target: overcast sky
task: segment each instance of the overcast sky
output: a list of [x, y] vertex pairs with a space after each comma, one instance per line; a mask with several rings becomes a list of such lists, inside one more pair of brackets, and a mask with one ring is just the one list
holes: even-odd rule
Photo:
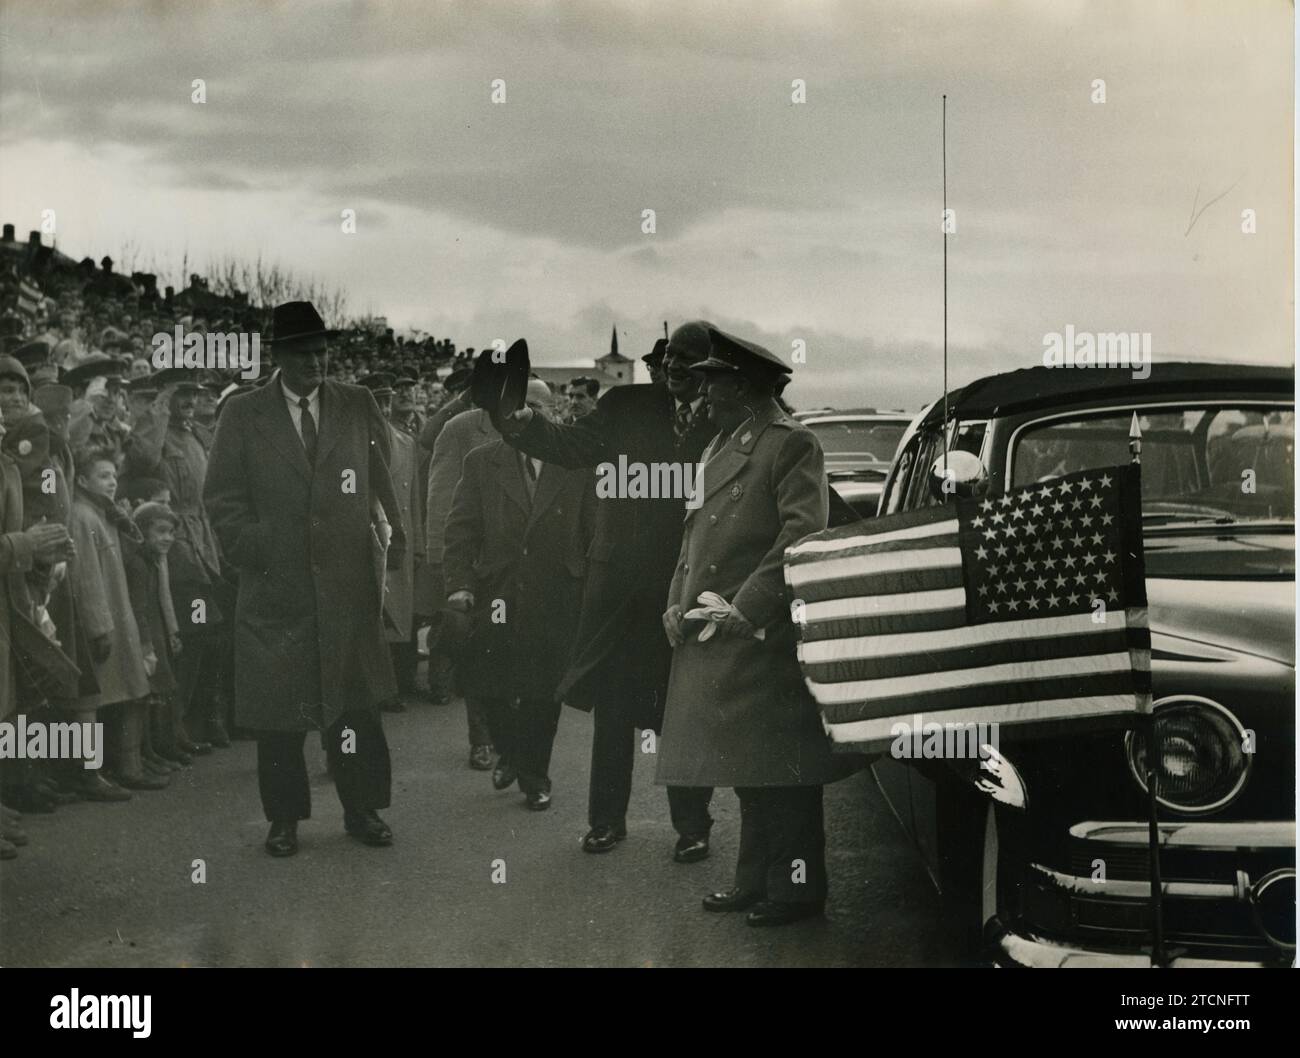
[[[266, 258], [346, 291], [349, 307], [474, 346], [525, 335], [538, 362], [584, 359], [604, 352], [614, 324], [624, 352], [640, 356], [668, 323], [703, 316], [788, 356], [796, 338], [809, 350], [789, 392], [794, 403], [915, 407], [939, 393], [942, 337], [940, 98], [948, 93], [948, 195], [958, 230], [949, 240], [949, 345], [952, 382], [1040, 361], [1048, 331], [1150, 331], [1155, 359], [1224, 359], [1292, 363], [1293, 7], [1279, 0], [1071, 2], [688, 2], [185, 4], [4, 0], [0, 5], [0, 215], [24, 233], [55, 208], [58, 246], [75, 257], [109, 255], [178, 275], [184, 253], [195, 270], [217, 257]], [[341, 232], [340, 210], [356, 210], [356, 235]], [[207, 103], [191, 103], [193, 79], [206, 80]], [[657, 232], [642, 234], [642, 210], [656, 210]], [[806, 81], [806, 104], [791, 103], [793, 79]], [[1242, 210], [1255, 210], [1257, 233], [1242, 234]], [[506, 81], [506, 103], [491, 102], [495, 78]], [[1092, 102], [1094, 80], [1105, 80], [1105, 103]]]

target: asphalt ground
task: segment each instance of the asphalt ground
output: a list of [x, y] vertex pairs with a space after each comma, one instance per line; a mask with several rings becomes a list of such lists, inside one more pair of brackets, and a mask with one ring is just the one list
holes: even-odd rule
[[[945, 931], [938, 898], [916, 854], [865, 771], [826, 789], [826, 824], [831, 893], [824, 918], [773, 929], [750, 929], [741, 916], [704, 913], [700, 896], [731, 884], [739, 827], [739, 804], [730, 789], [715, 793], [712, 855], [700, 864], [676, 865], [664, 791], [653, 784], [653, 758], [639, 756], [625, 842], [603, 856], [582, 853], [591, 717], [565, 708], [552, 762], [554, 804], [547, 813], [528, 813], [518, 790], [495, 792], [487, 774], [468, 769], [464, 703], [416, 706], [384, 717], [393, 757], [393, 807], [382, 814], [395, 833], [394, 846], [375, 850], [348, 838], [316, 738], [307, 738], [315, 816], [300, 825], [300, 854], [274, 860], [262, 850], [266, 829], [257, 793], [254, 743], [240, 740], [175, 775], [167, 791], [137, 792], [127, 804], [76, 804], [24, 819], [31, 843], [0, 867], [0, 966], [723, 966], [727, 967], [952, 965], [957, 961], [955, 942]], [[207, 880], [197, 884], [195, 860], [203, 861]]]

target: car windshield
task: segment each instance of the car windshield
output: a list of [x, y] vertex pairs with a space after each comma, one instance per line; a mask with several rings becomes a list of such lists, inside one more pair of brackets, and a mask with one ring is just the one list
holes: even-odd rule
[[[1138, 408], [1141, 437], [1141, 472], [1144, 524], [1148, 526], [1195, 524], [1223, 525], [1252, 521], [1294, 521], [1294, 412], [1293, 407], [1260, 405]], [[1077, 471], [1124, 464], [1130, 460], [1131, 410], [1055, 421], [1024, 430], [1013, 453], [1012, 486], [1027, 485]]]
[[890, 463], [907, 425], [906, 421], [837, 420], [833, 421], [811, 422], [806, 424], [816, 435], [825, 454], [840, 463], [848, 461]]

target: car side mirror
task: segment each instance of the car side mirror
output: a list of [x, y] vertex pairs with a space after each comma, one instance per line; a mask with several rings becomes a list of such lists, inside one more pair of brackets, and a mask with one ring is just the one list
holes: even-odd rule
[[976, 498], [982, 496], [989, 490], [989, 474], [977, 455], [962, 451], [951, 451], [938, 457], [931, 466], [929, 476], [929, 486], [931, 495], [942, 503], [950, 498]]

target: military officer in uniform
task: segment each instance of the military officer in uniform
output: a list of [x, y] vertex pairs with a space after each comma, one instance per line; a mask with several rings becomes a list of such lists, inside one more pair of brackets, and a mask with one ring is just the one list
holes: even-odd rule
[[[662, 784], [733, 787], [741, 803], [741, 835], [734, 889], [704, 897], [708, 911], [751, 910], [747, 920], [753, 926], [777, 925], [820, 914], [827, 892], [822, 807], [822, 785], [849, 771], [832, 754], [816, 708], [801, 678], [783, 568], [784, 548], [827, 526], [828, 494], [822, 451], [814, 434], [782, 411], [775, 399], [778, 380], [791, 370], [764, 348], [710, 327], [711, 353], [691, 370], [702, 375], [716, 434], [703, 455], [698, 499], [687, 512], [682, 545], [662, 620], [673, 654], [656, 781]], [[720, 596], [728, 606], [712, 609], [712, 618], [687, 618], [707, 591]]]

